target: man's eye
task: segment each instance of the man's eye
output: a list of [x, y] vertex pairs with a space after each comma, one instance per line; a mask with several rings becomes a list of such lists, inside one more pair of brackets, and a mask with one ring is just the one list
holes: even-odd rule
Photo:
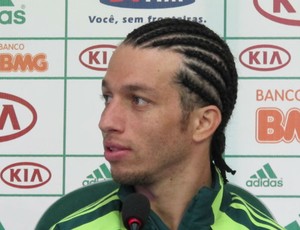
[[112, 98], [110, 95], [107, 95], [103, 94], [102, 97], [104, 100], [105, 104], [109, 104]]
[[148, 104], [148, 100], [147, 102], [146, 100], [142, 98], [137, 96], [133, 96], [132, 101], [133, 99], [133, 103], [137, 105], [142, 105], [140, 106], [144, 105], [147, 105]]

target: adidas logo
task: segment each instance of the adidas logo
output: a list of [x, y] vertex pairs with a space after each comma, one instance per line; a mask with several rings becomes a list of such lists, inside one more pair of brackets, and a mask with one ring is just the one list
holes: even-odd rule
[[92, 184], [103, 180], [110, 179], [112, 178], [111, 174], [109, 169], [105, 163], [102, 163], [98, 168], [94, 170], [92, 174], [88, 175], [86, 180], [83, 181], [82, 184], [84, 186]]
[[293, 221], [293, 222], [286, 226], [285, 229], [288, 230], [300, 230], [300, 226], [297, 221]]
[[0, 6], [14, 6], [14, 5], [11, 0], [0, 0]]
[[26, 21], [26, 12], [24, 11], [25, 5], [23, 5], [22, 4], [21, 9], [16, 9], [19, 7], [14, 7], [14, 4], [11, 0], [0, 0], [0, 7], [13, 7], [12, 9], [5, 9], [3, 10], [0, 8], [0, 25], [5, 25], [20, 24], [24, 24]]
[[0, 230], [5, 230], [2, 224], [1, 223], [0, 221]]
[[278, 179], [277, 175], [275, 173], [271, 167], [269, 163], [267, 163], [261, 169], [257, 170], [256, 174], [253, 174], [250, 178], [250, 179], [246, 181], [246, 186], [249, 187], [281, 187], [283, 186], [283, 182], [282, 179]]

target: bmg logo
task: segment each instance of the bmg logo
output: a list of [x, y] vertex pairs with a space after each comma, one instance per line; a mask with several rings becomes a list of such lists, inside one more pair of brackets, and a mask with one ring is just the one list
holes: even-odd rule
[[277, 108], [259, 108], [256, 113], [256, 138], [257, 142], [264, 143], [277, 143], [283, 141], [289, 143], [296, 139], [300, 143], [300, 108], [291, 108], [285, 115], [281, 110]]

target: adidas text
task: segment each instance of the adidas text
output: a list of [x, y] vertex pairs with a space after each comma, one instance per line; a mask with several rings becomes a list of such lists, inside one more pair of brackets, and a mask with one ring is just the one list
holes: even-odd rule
[[26, 20], [25, 17], [25, 12], [23, 10], [11, 11], [6, 10], [2, 10], [1, 12], [0, 10], [0, 24], [24, 24]]
[[281, 187], [283, 186], [283, 182], [282, 180], [272, 179], [256, 179], [252, 180], [247, 180], [246, 182], [246, 186], [249, 187]]
[[96, 179], [84, 180], [82, 183], [83, 187], [84, 186], [92, 184], [105, 180], [106, 179], [100, 178], [94, 178]]

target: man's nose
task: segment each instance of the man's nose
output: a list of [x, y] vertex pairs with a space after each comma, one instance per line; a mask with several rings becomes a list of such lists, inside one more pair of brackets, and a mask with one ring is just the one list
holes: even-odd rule
[[121, 132], [123, 130], [124, 124], [124, 112], [121, 105], [120, 104], [117, 100], [113, 100], [107, 105], [106, 106], [101, 115], [99, 123], [99, 127], [101, 131], [103, 134], [108, 132], [115, 131]]

